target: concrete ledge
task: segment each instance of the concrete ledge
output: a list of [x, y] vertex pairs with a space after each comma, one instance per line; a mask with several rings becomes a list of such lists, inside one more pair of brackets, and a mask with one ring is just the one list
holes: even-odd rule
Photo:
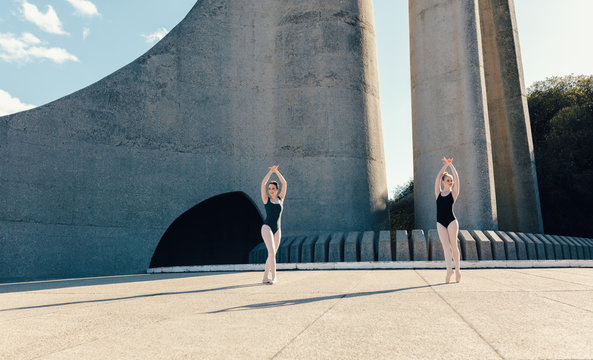
[[406, 230], [396, 230], [395, 259], [397, 261], [411, 261], [410, 252], [410, 248], [408, 234]]
[[426, 238], [425, 238], [423, 230], [412, 230], [411, 245], [412, 260], [417, 261], [427, 261], [428, 259]]
[[333, 233], [330, 238], [329, 246], [328, 261], [331, 262], [340, 262], [344, 260], [343, 256], [344, 252], [344, 233], [339, 232], [337, 233]]
[[428, 231], [428, 246], [429, 260], [434, 261], [444, 261], [444, 256], [443, 247], [439, 237], [437, 229], [432, 229]]
[[478, 258], [481, 260], [493, 260], [492, 251], [492, 246], [490, 241], [488, 237], [481, 231], [471, 230], [470, 233], [476, 242], [476, 246], [478, 254]]
[[385, 230], [379, 232], [378, 244], [377, 255], [377, 261], [393, 261], [392, 254], [392, 243], [391, 232]]
[[[503, 241], [494, 231], [488, 230], [483, 233], [487, 236], [491, 243], [492, 252], [493, 260], [505, 260], [507, 259], [505, 251], [505, 246]], [[516, 260], [516, 253], [515, 258]]]
[[356, 262], [360, 260], [360, 249], [359, 232], [350, 232], [345, 236], [344, 247], [344, 258], [343, 256], [345, 262]]
[[461, 247], [462, 259], [468, 261], [475, 261], [479, 260], [477, 252], [477, 248], [476, 243], [469, 231], [465, 230], [460, 230], [458, 234]]
[[330, 234], [321, 234], [315, 244], [314, 253], [314, 262], [319, 263], [326, 262], [328, 261], [328, 257], [330, 238]]
[[362, 236], [360, 247], [360, 261], [376, 261], [377, 259], [375, 253], [375, 231], [365, 231]]
[[[445, 265], [443, 261], [392, 261], [390, 262], [343, 262], [321, 263], [298, 263], [288, 264], [284, 263], [276, 265], [278, 270], [339, 270], [350, 269], [354, 270], [359, 269], [445, 269]], [[593, 260], [486, 260], [482, 261], [461, 261], [461, 269], [504, 268], [593, 268]], [[264, 264], [230, 264], [228, 265], [208, 265], [186, 266], [151, 268], [146, 271], [150, 274], [165, 273], [202, 272], [223, 272], [246, 271], [264, 271]]]

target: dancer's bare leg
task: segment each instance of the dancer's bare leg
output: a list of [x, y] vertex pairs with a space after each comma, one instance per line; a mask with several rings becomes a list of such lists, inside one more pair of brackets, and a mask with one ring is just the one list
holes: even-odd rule
[[280, 245], [281, 235], [281, 231], [280, 229], [273, 235], [274, 255], [274, 263], [273, 272], [271, 276], [271, 280], [272, 282], [276, 282], [276, 264], [275, 266], [276, 260], [275, 255], [278, 251], [279, 245]]
[[452, 266], [452, 251], [449, 238], [449, 234], [446, 228], [441, 224], [437, 222], [437, 229], [440, 241], [442, 245], [444, 256], [447, 273], [446, 274], [446, 283], [449, 283], [451, 277], [453, 273]]
[[261, 229], [261, 234], [265, 244], [268, 252], [268, 256], [266, 261], [263, 280], [261, 280], [265, 283], [270, 282], [270, 279], [268, 277], [268, 271], [272, 272], [271, 273], [272, 279], [274, 279], [276, 275], [276, 258], [275, 256], [276, 252], [276, 248], [274, 245], [274, 236], [271, 229], [268, 225], [263, 225]]
[[456, 282], [459, 282], [461, 278], [460, 265], [460, 254], [458, 242], [458, 238], [459, 224], [457, 220], [454, 220], [448, 225], [447, 230], [449, 236], [450, 246], [452, 251], [452, 255], [455, 265]]

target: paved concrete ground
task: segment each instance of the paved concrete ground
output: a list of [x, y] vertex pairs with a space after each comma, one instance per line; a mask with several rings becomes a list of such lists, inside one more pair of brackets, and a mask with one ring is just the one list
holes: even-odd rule
[[514, 359], [537, 358], [593, 358], [593, 268], [555, 268], [551, 269], [486, 269], [464, 270], [461, 284], [443, 284], [445, 271], [441, 270], [371, 270], [279, 271], [279, 282], [274, 286], [258, 284], [261, 274], [257, 272], [165, 274], [125, 276], [8, 284], [0, 284], [0, 355], [3, 359], [172, 359], [230, 358], [288, 359], [339, 358], [497, 358]]

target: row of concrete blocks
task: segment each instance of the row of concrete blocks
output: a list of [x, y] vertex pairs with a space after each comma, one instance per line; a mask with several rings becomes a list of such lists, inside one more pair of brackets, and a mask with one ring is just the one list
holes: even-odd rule
[[[409, 234], [406, 230], [389, 231], [339, 232], [320, 235], [286, 237], [282, 239], [276, 256], [277, 262], [286, 263], [381, 261], [410, 261], [445, 260], [437, 229], [428, 230], [427, 237], [423, 230], [412, 230]], [[593, 239], [564, 236], [496, 231], [461, 230], [458, 235], [462, 260], [547, 260], [574, 259], [593, 259]], [[256, 264], [265, 262], [267, 258], [267, 250], [263, 241], [249, 253], [249, 263]]]

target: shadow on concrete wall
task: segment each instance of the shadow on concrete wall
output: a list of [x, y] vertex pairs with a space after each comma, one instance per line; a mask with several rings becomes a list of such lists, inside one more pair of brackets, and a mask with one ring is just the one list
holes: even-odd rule
[[262, 241], [260, 230], [263, 223], [263, 218], [251, 198], [243, 192], [232, 192], [215, 196], [206, 200], [191, 208], [176, 219], [168, 228], [162, 237], [154, 253], [149, 268], [177, 266], [227, 264], [247, 264], [250, 250]]

